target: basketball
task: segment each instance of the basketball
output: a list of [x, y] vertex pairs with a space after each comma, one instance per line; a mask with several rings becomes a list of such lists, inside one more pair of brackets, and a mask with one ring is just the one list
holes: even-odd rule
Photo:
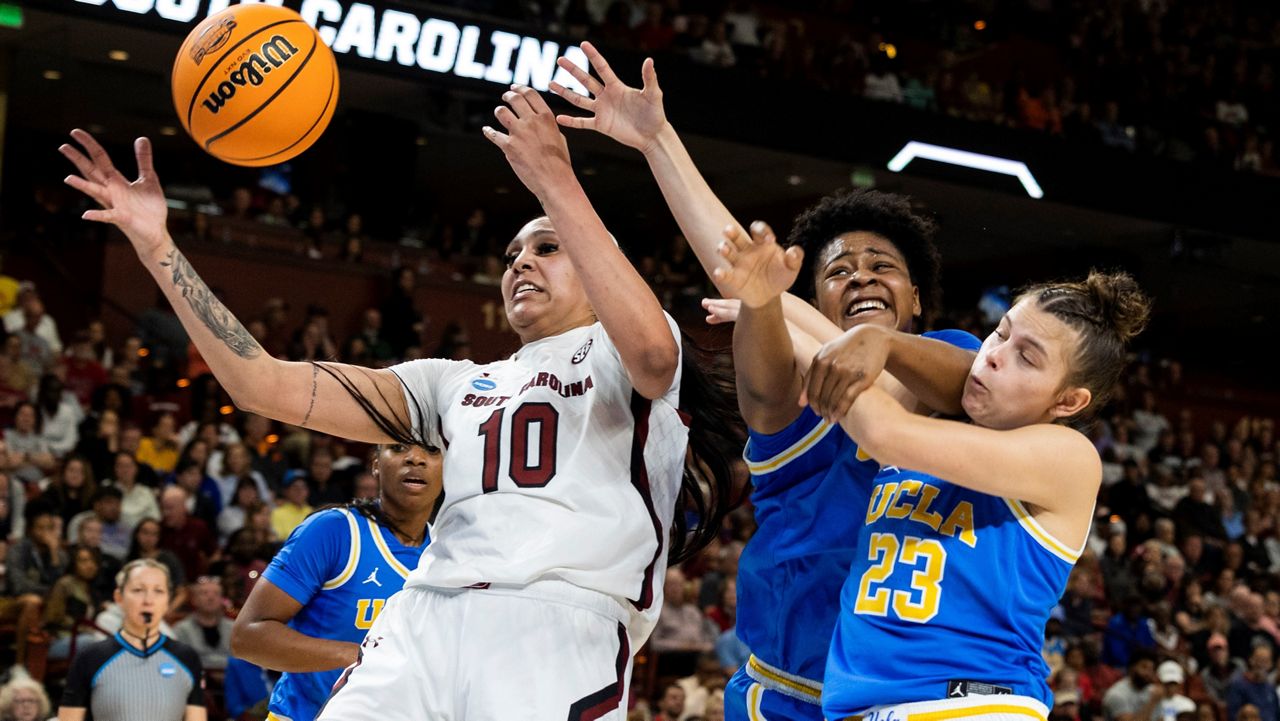
[[198, 24], [185, 39], [173, 64], [171, 85], [174, 107], [185, 130], [208, 153], [226, 162], [243, 166], [263, 166], [281, 163], [303, 152], [322, 134], [334, 113], [339, 85], [337, 66], [332, 52], [295, 10], [263, 4], [233, 5]]

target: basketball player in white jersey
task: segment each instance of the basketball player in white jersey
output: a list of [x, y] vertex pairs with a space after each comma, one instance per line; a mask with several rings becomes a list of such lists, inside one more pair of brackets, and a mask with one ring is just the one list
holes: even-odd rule
[[[333, 721], [417, 719], [621, 719], [625, 716], [632, 652], [646, 640], [658, 612], [668, 555], [678, 559], [714, 536], [729, 502], [729, 458], [741, 451], [733, 403], [682, 351], [678, 328], [612, 240], [572, 173], [567, 148], [549, 108], [533, 90], [521, 87], [506, 93], [495, 115], [508, 132], [484, 129], [548, 213], [523, 227], [507, 247], [502, 290], [507, 316], [524, 345], [513, 357], [489, 365], [440, 360], [416, 361], [382, 371], [325, 363], [287, 363], [270, 358], [202, 282], [165, 231], [165, 204], [145, 138], [134, 144], [141, 176], [130, 184], [87, 132], [72, 131], [89, 156], [66, 144], [60, 149], [82, 172], [66, 181], [103, 205], [84, 217], [114, 224], [123, 230], [168, 297], [203, 355], [239, 407], [289, 423], [368, 442], [434, 442], [447, 449], [444, 468], [445, 500], [429, 547], [401, 593], [390, 600], [363, 642], [360, 661], [346, 672], [318, 718]], [[685, 528], [688, 511], [697, 511], [693, 528]]]

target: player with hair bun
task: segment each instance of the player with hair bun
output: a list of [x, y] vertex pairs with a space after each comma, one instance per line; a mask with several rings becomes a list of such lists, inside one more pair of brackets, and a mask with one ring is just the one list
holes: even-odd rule
[[[841, 608], [823, 682], [822, 707], [827, 719], [865, 718], [874, 721], [927, 716], [932, 719], [1047, 719], [1052, 696], [1041, 651], [1044, 625], [1066, 587], [1068, 576], [1084, 547], [1101, 478], [1101, 458], [1081, 429], [1106, 401], [1124, 368], [1127, 343], [1145, 327], [1151, 302], [1129, 275], [1093, 272], [1083, 281], [1040, 284], [1024, 291], [981, 347], [965, 379], [961, 404], [971, 423], [913, 415], [875, 385], [859, 392], [846, 413], [837, 410], [845, 396], [841, 384], [809, 380], [806, 400], [823, 417], [835, 421], [883, 466], [874, 480], [854, 561], [841, 593]], [[780, 297], [799, 269], [798, 257], [784, 253], [762, 223], [751, 235], [729, 233], [720, 251], [730, 266], [720, 278], [742, 301], [744, 315], [780, 312]], [[818, 352], [811, 342], [799, 354]]]

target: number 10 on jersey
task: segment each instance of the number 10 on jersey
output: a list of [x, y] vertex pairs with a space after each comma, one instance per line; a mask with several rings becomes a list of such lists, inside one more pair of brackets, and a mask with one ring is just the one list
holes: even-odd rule
[[478, 435], [484, 439], [482, 481], [483, 494], [497, 491], [503, 434], [508, 432], [510, 440], [508, 475], [517, 486], [523, 488], [545, 487], [556, 474], [556, 444], [559, 412], [548, 402], [529, 402], [521, 405], [510, 414], [509, 423], [504, 424], [507, 408], [496, 409], [479, 427]]

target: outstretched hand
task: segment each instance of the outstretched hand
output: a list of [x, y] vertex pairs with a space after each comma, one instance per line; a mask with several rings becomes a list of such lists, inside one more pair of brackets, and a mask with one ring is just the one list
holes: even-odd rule
[[87, 220], [113, 224], [125, 233], [141, 257], [164, 246], [166, 234], [167, 207], [163, 191], [153, 168], [151, 143], [145, 136], [134, 141], [134, 148], [138, 172], [138, 178], [131, 182], [118, 171], [101, 145], [87, 132], [76, 129], [71, 131], [71, 136], [85, 151], [69, 144], [60, 145], [59, 151], [75, 165], [81, 175], [68, 175], [63, 181], [95, 200], [102, 208], [86, 211], [82, 217]]
[[581, 47], [600, 79], [596, 79], [588, 72], [564, 57], [558, 59], [558, 65], [586, 87], [592, 97], [582, 95], [555, 82], [550, 83], [550, 90], [577, 108], [593, 113], [584, 117], [558, 115], [556, 121], [566, 127], [597, 131], [627, 146], [646, 151], [654, 143], [659, 132], [667, 124], [653, 59], [647, 58], [642, 65], [643, 87], [638, 89], [628, 86], [616, 76], [605, 59], [591, 43], [585, 41]]
[[505, 134], [489, 126], [482, 128], [485, 137], [502, 150], [507, 160], [520, 179], [539, 199], [543, 200], [549, 184], [558, 178], [572, 177], [572, 167], [566, 142], [555, 120], [554, 114], [539, 93], [524, 85], [514, 85], [501, 97], [507, 105], [499, 106], [494, 110], [495, 118], [509, 132]]
[[739, 299], [748, 308], [759, 308], [779, 297], [791, 287], [797, 277], [803, 257], [803, 251], [795, 245], [785, 250], [778, 245], [772, 229], [761, 220], [751, 224], [750, 238], [734, 224], [724, 229], [725, 239], [716, 250], [727, 262], [727, 266], [714, 269], [712, 274], [717, 286], [728, 296]]

